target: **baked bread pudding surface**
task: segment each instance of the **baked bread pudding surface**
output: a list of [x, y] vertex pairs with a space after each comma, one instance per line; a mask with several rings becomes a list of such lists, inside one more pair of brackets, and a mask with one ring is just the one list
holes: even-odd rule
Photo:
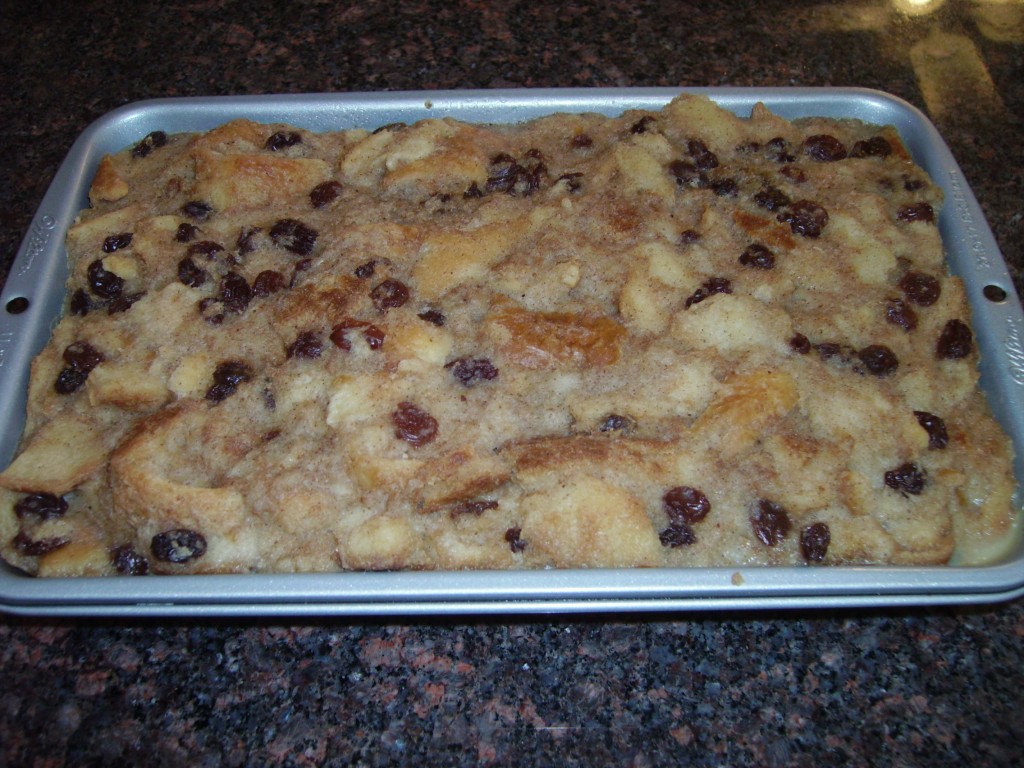
[[70, 267], [65, 313], [32, 367], [26, 428], [19, 453], [0, 477], [0, 538], [4, 560], [29, 573], [48, 576], [121, 574], [419, 569], [979, 563], [1009, 541], [1015, 515], [1010, 442], [991, 415], [977, 385], [978, 351], [962, 283], [948, 273], [936, 220], [942, 192], [912, 161], [894, 129], [823, 118], [786, 122], [758, 104], [748, 119], [737, 117], [704, 98], [683, 95], [658, 112], [632, 111], [617, 117], [560, 114], [518, 125], [473, 125], [446, 119], [324, 134], [237, 119], [205, 134], [152, 135], [101, 162], [85, 209], [66, 236]]

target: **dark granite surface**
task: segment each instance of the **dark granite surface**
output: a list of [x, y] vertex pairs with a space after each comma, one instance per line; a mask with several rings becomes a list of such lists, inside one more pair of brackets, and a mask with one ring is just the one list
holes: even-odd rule
[[[368, 621], [158, 623], [0, 618], [0, 765], [491, 765], [1017, 765], [1024, 740], [1024, 601], [984, 608], [787, 614], [619, 616]], [[5, 274], [49, 181], [73, 140], [93, 119], [124, 103], [149, 97], [255, 93], [494, 87], [679, 85], [862, 86], [887, 90], [924, 109], [941, 130], [978, 196], [1019, 288], [1024, 267], [1024, 5], [1018, 0], [930, 3], [924, 15], [908, 15], [912, 0], [819, 2], [481, 2], [233, 2], [210, 0], [160, 5], [96, 2], [5, 3], [0, 11], [0, 100], [4, 142], [0, 182], [0, 276]]]

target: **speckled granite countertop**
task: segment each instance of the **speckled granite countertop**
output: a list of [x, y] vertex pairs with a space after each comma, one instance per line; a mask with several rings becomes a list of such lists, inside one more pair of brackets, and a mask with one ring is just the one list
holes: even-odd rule
[[[323, 621], [284, 626], [231, 622], [178, 623], [0, 619], [0, 765], [74, 765], [500, 765], [1017, 765], [1024, 742], [1024, 601], [994, 607], [829, 614], [772, 614], [358, 622]], [[864, 86], [892, 92], [925, 110], [942, 132], [978, 196], [1020, 290], [1024, 285], [1024, 4], [1019, 0], [850, 0], [833, 4], [788, 2], [456, 2], [275, 3], [205, 0], [165, 5], [68, 1], [43, 4], [6, 3], [0, 11], [0, 92], [4, 145], [0, 191], [0, 276], [5, 274], [47, 185], [74, 138], [95, 118], [124, 103], [150, 97], [254, 93], [547, 86]]]

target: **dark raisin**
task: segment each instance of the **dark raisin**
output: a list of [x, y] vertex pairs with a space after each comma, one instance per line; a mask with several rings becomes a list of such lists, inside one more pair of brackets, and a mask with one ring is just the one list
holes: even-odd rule
[[649, 126], [656, 122], [655, 118], [649, 115], [645, 115], [632, 125], [630, 129], [630, 134], [641, 134], [647, 132]]
[[941, 293], [941, 283], [934, 277], [924, 273], [911, 271], [905, 274], [898, 283], [899, 287], [910, 301], [920, 306], [931, 306], [937, 301]]
[[771, 250], [759, 243], [755, 243], [748, 246], [740, 256], [739, 259], [740, 264], [749, 267], [767, 270], [774, 268], [775, 264], [775, 257]]
[[681, 232], [679, 238], [679, 244], [683, 246], [690, 245], [700, 240], [700, 235], [695, 229], [688, 229]]
[[818, 204], [808, 200], [800, 200], [793, 203], [788, 209], [777, 216], [777, 221], [789, 224], [793, 233], [810, 238], [816, 238], [820, 236], [828, 222], [829, 216], [826, 210]]
[[210, 402], [218, 403], [235, 393], [240, 384], [252, 380], [253, 372], [250, 366], [243, 362], [235, 360], [228, 360], [218, 364], [213, 375], [214, 383], [207, 392], [205, 396]]
[[74, 369], [84, 373], [88, 373], [105, 360], [104, 354], [86, 342], [78, 341], [67, 346], [62, 355], [64, 362]]
[[518, 553], [524, 551], [526, 547], [526, 542], [521, 539], [522, 532], [520, 527], [511, 527], [504, 533], [504, 540], [509, 543], [511, 551], [514, 553]]
[[728, 279], [719, 277], [712, 277], [707, 280], [689, 297], [685, 300], [685, 308], [688, 309], [693, 305], [703, 301], [712, 295], [720, 293], [731, 294], [732, 290], [731, 283]]
[[777, 188], [769, 186], [764, 188], [754, 195], [754, 200], [757, 205], [770, 211], [776, 211], [789, 205], [791, 201], [789, 197], [783, 192]]
[[302, 137], [298, 132], [292, 131], [287, 132], [279, 131], [271, 135], [265, 143], [265, 148], [271, 151], [278, 151], [298, 144], [302, 142]]
[[111, 551], [111, 560], [118, 573], [131, 576], [146, 575], [150, 572], [148, 559], [136, 551], [131, 544], [125, 544], [117, 547]]
[[880, 377], [885, 377], [895, 372], [898, 368], [898, 359], [891, 349], [884, 345], [875, 344], [867, 346], [857, 352], [857, 356], [868, 371], [873, 375]]
[[221, 280], [219, 297], [227, 310], [237, 313], [243, 312], [251, 301], [252, 295], [251, 288], [243, 276], [232, 271], [227, 273]]
[[374, 275], [376, 262], [375, 260], [371, 260], [356, 267], [354, 271], [355, 276], [360, 279], [366, 279]]
[[20, 519], [31, 516], [43, 520], [62, 517], [67, 511], [68, 505], [64, 498], [48, 493], [34, 493], [23, 497], [16, 502], [14, 508], [16, 516]]
[[44, 555], [63, 547], [70, 543], [70, 538], [62, 536], [46, 538], [38, 540], [34, 540], [23, 532], [19, 532], [12, 541], [13, 546], [20, 554], [32, 557], [36, 557]]
[[848, 155], [845, 145], [836, 137], [826, 134], [809, 136], [803, 143], [804, 152], [813, 159], [822, 162], [831, 162], [843, 159]]
[[451, 371], [452, 375], [464, 386], [469, 387], [481, 381], [496, 379], [500, 373], [488, 358], [460, 358], [445, 364], [445, 368]]
[[385, 332], [378, 327], [369, 323], [363, 331], [363, 336], [371, 350], [378, 350], [382, 347], [385, 337]]
[[375, 286], [370, 293], [370, 297], [377, 309], [383, 312], [403, 306], [409, 300], [409, 291], [405, 284], [395, 279], [387, 279]]
[[849, 154], [850, 158], [858, 158], [875, 157], [886, 158], [891, 154], [892, 148], [888, 140], [881, 136], [874, 136], [872, 138], [855, 142]]
[[127, 311], [138, 301], [146, 295], [146, 291], [129, 294], [124, 294], [110, 302], [107, 309], [109, 315], [111, 315]]
[[427, 309], [417, 315], [420, 319], [439, 327], [443, 327], [446, 322], [446, 318], [444, 314], [437, 310], [431, 309]]
[[738, 183], [730, 176], [725, 178], [715, 179], [710, 182], [708, 186], [715, 194], [721, 197], [734, 197], [738, 195], [739, 189]]
[[583, 174], [579, 172], [573, 172], [571, 173], [566, 173], [559, 177], [558, 181], [565, 181], [568, 189], [570, 193], [574, 193], [579, 192], [583, 185], [582, 182]]
[[129, 247], [133, 238], [133, 233], [128, 232], [121, 233], [109, 236], [103, 241], [102, 250], [106, 253], [111, 253]]
[[970, 355], [973, 349], [973, 336], [969, 327], [962, 321], [958, 319], [952, 319], [947, 322], [941, 333], [936, 346], [936, 354], [941, 359], [955, 360], [965, 358]]
[[286, 285], [286, 281], [284, 275], [277, 271], [273, 270], [262, 270], [256, 277], [253, 283], [252, 290], [253, 297], [265, 297], [284, 289]]
[[276, 245], [298, 255], [307, 256], [312, 253], [319, 233], [296, 219], [283, 219], [276, 222], [270, 230], [270, 236]]
[[808, 354], [811, 350], [811, 344], [808, 338], [803, 334], [797, 333], [789, 340], [790, 347], [796, 352], [803, 355]]
[[213, 210], [212, 206], [205, 202], [196, 200], [185, 203], [181, 208], [182, 213], [191, 218], [197, 220], [205, 220], [211, 214]]
[[584, 133], [574, 135], [570, 143], [571, 147], [577, 149], [590, 148], [593, 144], [593, 139], [588, 135]]
[[659, 540], [662, 545], [673, 548], [677, 548], [683, 546], [688, 546], [696, 543], [697, 538], [693, 530], [687, 523], [680, 521], [672, 521], [667, 528], [659, 532]]
[[205, 554], [207, 547], [207, 542], [201, 534], [193, 530], [187, 529], [172, 529], [155, 535], [150, 543], [153, 556], [162, 561], [179, 564], [188, 562], [201, 557]]
[[470, 515], [479, 516], [485, 511], [498, 508], [499, 504], [496, 500], [478, 499], [476, 500], [462, 500], [453, 505], [450, 510], [450, 515], [453, 517], [464, 515]]
[[915, 464], [907, 462], [893, 470], [885, 472], [884, 477], [885, 485], [900, 492], [904, 497], [908, 494], [915, 495], [921, 494], [924, 488], [925, 480], [925, 472]]
[[887, 321], [902, 328], [908, 332], [914, 330], [917, 326], [917, 316], [913, 309], [905, 302], [901, 299], [890, 299], [887, 304], [886, 309], [886, 317]]
[[903, 175], [903, 186], [906, 191], [910, 192], [917, 191], [923, 188], [925, 185], [923, 181], [919, 179], [913, 178], [907, 175]]
[[925, 429], [929, 436], [929, 448], [941, 450], [947, 447], [949, 438], [945, 423], [943, 419], [933, 414], [923, 411], [913, 411], [914, 414], [919, 424]]
[[668, 169], [671, 175], [675, 177], [677, 185], [681, 187], [686, 186], [694, 186], [698, 184], [700, 175], [694, 163], [688, 160], [680, 160], [673, 161], [669, 164]]
[[54, 385], [54, 389], [58, 394], [65, 395], [72, 394], [83, 386], [89, 374], [67, 367], [60, 371]]
[[105, 269], [101, 260], [95, 260], [89, 265], [87, 272], [88, 286], [92, 293], [104, 299], [114, 299], [122, 293], [125, 280], [116, 274]]
[[180, 282], [187, 286], [195, 288], [204, 284], [208, 278], [208, 273], [200, 267], [189, 257], [185, 257], [178, 263], [178, 278]]
[[192, 224], [182, 223], [178, 226], [174, 240], [181, 243], [188, 243], [197, 237], [198, 233], [198, 228]]
[[477, 199], [485, 196], [485, 192], [479, 188], [478, 184], [474, 180], [463, 194], [463, 199]]
[[438, 430], [438, 422], [430, 414], [413, 403], [406, 401], [398, 403], [397, 409], [391, 414], [392, 421], [395, 428], [395, 436], [416, 448], [430, 443], [436, 438]]
[[240, 255], [246, 255], [256, 250], [257, 246], [257, 235], [262, 231], [260, 227], [249, 227], [240, 230], [239, 235], [236, 241], [236, 249]]
[[189, 246], [186, 252], [188, 256], [204, 255], [207, 259], [212, 259], [214, 255], [224, 250], [223, 246], [213, 241], [200, 241]]
[[334, 180], [330, 180], [317, 185], [310, 193], [310, 199], [311, 205], [315, 208], [321, 208], [335, 200], [340, 194], [342, 190], [341, 184]]
[[793, 163], [796, 159], [788, 142], [782, 137], [774, 137], [765, 144], [765, 148], [767, 156], [776, 162], [782, 164]]
[[719, 166], [719, 162], [718, 158], [701, 140], [691, 139], [687, 143], [687, 150], [697, 170], [702, 171], [707, 171], [715, 168]]
[[72, 295], [69, 305], [69, 310], [72, 315], [81, 316], [85, 316], [92, 309], [92, 305], [88, 295], [83, 289], [76, 289]]
[[776, 546], [784, 539], [789, 532], [791, 525], [787, 511], [781, 505], [766, 499], [760, 499], [751, 517], [750, 521], [756, 537], [767, 546]]
[[901, 206], [897, 212], [897, 218], [903, 221], [910, 222], [922, 221], [923, 222], [934, 222], [934, 211], [931, 205], [925, 202], [915, 204]]
[[633, 421], [628, 417], [613, 413], [608, 415], [598, 428], [601, 432], [624, 431], [630, 430], [633, 425]]
[[317, 359], [321, 356], [323, 349], [323, 343], [318, 334], [313, 331], [304, 331], [299, 334], [296, 339], [287, 349], [287, 358]]
[[704, 519], [710, 511], [711, 507], [710, 502], [703, 492], [695, 488], [687, 486], [679, 486], [671, 489], [664, 494], [662, 500], [663, 508], [671, 521], [690, 523], [695, 523]]
[[143, 158], [149, 155], [155, 149], [165, 146], [167, 142], [167, 135], [164, 131], [158, 130], [150, 133], [134, 146], [131, 153], [134, 158]]
[[830, 543], [830, 529], [826, 523], [818, 522], [803, 528], [800, 535], [800, 547], [803, 558], [809, 562], [820, 562], [824, 560]]
[[212, 297], [208, 297], [198, 301], [198, 309], [200, 314], [206, 322], [212, 325], [219, 325], [224, 321], [225, 317], [224, 313], [218, 310], [223, 309], [223, 304], [220, 299]]

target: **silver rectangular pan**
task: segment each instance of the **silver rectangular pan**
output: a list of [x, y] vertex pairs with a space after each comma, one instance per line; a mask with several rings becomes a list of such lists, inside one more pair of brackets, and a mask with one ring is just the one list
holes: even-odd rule
[[[1024, 596], [1024, 542], [1019, 541], [1001, 561], [987, 567], [823, 567], [560, 570], [492, 572], [416, 572], [35, 579], [0, 565], [0, 611], [18, 614], [65, 616], [251, 616], [499, 614], [820, 608], [992, 603]], [[23, 424], [29, 362], [44, 346], [62, 306], [66, 275], [65, 233], [79, 210], [88, 205], [87, 192], [100, 158], [134, 143], [152, 131], [204, 131], [239, 116], [265, 122], [285, 122], [313, 130], [365, 127], [444, 116], [479, 122], [516, 122], [558, 111], [618, 114], [629, 108], [658, 109], [678, 93], [679, 89], [567, 89], [292, 95], [167, 99], [135, 103], [113, 111], [90, 126], [73, 145], [37, 211], [0, 296], [0, 466], [12, 460]], [[1015, 442], [1017, 479], [1024, 477], [1024, 314], [998, 247], [961, 170], [933, 125], [911, 105], [881, 92], [861, 89], [733, 89], [693, 88], [744, 117], [758, 100], [788, 120], [803, 116], [846, 117], [895, 126], [917, 162], [945, 189], [946, 201], [938, 220], [952, 271], [964, 279], [982, 355], [982, 384], [996, 415]]]

